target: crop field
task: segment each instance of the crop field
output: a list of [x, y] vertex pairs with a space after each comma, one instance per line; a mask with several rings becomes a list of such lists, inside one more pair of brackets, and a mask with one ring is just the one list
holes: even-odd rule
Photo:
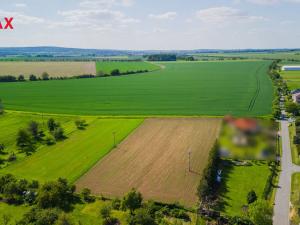
[[50, 76], [55, 77], [66, 77], [86, 74], [90, 74], [95, 75], [96, 71], [95, 62], [19, 62], [13, 61], [15, 62], [0, 62], [0, 75], [12, 75], [17, 76], [21, 74], [25, 76], [27, 79], [29, 75], [33, 74], [37, 76], [41, 76], [43, 72], [47, 72]]
[[88, 79], [43, 81], [15, 83], [0, 83], [0, 95], [6, 109], [23, 111], [57, 113], [61, 114], [94, 115], [116, 115], [120, 116], [129, 115], [183, 115], [187, 116], [204, 115], [222, 116], [227, 114], [255, 116], [267, 115], [271, 113], [271, 104], [273, 97], [273, 88], [267, 72], [270, 61], [229, 61], [225, 62], [185, 62], [161, 63], [166, 68], [150, 73], [125, 76]]
[[98, 61], [100, 62], [96, 62], [96, 68], [97, 72], [101, 71], [106, 74], [110, 74], [112, 70], [117, 69], [119, 69], [120, 72], [125, 72], [132, 71], [145, 70], [152, 71], [160, 69], [160, 67], [159, 66], [152, 63], [146, 62], [139, 62], [141, 61], [135, 62], [124, 62], [118, 61], [120, 62], [106, 61]]
[[[22, 178], [38, 180], [42, 182], [50, 180], [54, 180], [60, 177], [66, 178], [72, 183], [88, 170], [100, 159], [108, 153], [114, 146], [114, 139], [113, 132], [116, 132], [116, 143], [120, 142], [133, 130], [142, 123], [143, 119], [107, 119], [87, 118], [88, 126], [85, 130], [77, 130], [74, 124], [74, 120], [69, 119], [69, 124], [65, 125], [66, 128], [73, 129], [71, 133], [67, 131], [68, 137], [66, 140], [58, 142], [54, 145], [50, 146], [42, 145], [30, 156], [22, 157], [15, 162], [0, 170], [0, 174], [10, 173]], [[1, 132], [0, 141], [5, 143], [9, 148], [14, 148], [15, 143], [15, 132], [23, 125], [18, 123], [22, 117], [18, 119], [15, 117], [15, 123], [9, 122], [13, 120], [2, 121], [0, 116], [0, 123], [1, 125], [10, 123], [7, 132]], [[30, 117], [34, 120], [34, 116], [28, 116], [28, 121]]]
[[216, 57], [241, 57], [251, 59], [271, 59], [269, 60], [279, 59], [290, 63], [291, 62], [296, 61], [300, 62], [300, 52], [298, 51], [296, 52], [278, 52], [270, 53], [272, 52], [258, 53], [223, 53], [198, 54], [197, 56], [201, 57], [205, 56]]
[[[100, 161], [87, 173], [76, 182], [77, 187], [79, 190], [86, 187], [91, 189], [94, 194], [101, 194], [112, 197], [122, 196], [132, 188], [137, 188], [143, 195], [145, 199], [151, 199], [163, 202], [173, 203], [178, 201], [183, 204], [189, 206], [194, 206], [197, 201], [196, 191], [201, 177], [202, 172], [206, 165], [209, 153], [219, 133], [221, 123], [221, 119], [148, 119], [133, 133], [108, 155]], [[191, 153], [191, 171], [189, 171], [188, 154], [189, 150]]]
[[280, 73], [284, 80], [286, 80], [288, 86], [290, 90], [296, 89], [300, 88], [300, 71], [281, 71], [281, 73]]

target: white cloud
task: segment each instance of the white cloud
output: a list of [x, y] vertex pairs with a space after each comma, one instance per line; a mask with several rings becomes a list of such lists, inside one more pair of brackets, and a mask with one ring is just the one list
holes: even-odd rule
[[300, 3], [300, 0], [234, 0], [234, 3], [238, 3], [247, 2], [260, 5], [274, 5], [282, 3]]
[[35, 16], [31, 16], [18, 12], [12, 12], [0, 10], [0, 18], [3, 17], [14, 17], [13, 22], [13, 24], [24, 24], [22, 25], [33, 24], [43, 23], [46, 21], [42, 18], [36, 17]]
[[28, 6], [24, 3], [17, 3], [13, 5], [18, 8], [24, 8]]
[[196, 17], [203, 22], [212, 23], [234, 22], [252, 22], [265, 20], [267, 19], [261, 16], [255, 16], [249, 15], [246, 13], [238, 9], [222, 6], [224, 7], [217, 7], [200, 10], [196, 13]]
[[63, 20], [58, 22], [54, 22], [49, 25], [53, 28], [56, 27], [61, 26], [75, 28], [79, 29], [80, 28], [86, 28], [96, 30], [112, 30], [117, 28], [126, 27], [128, 24], [137, 23], [139, 22], [139, 20], [126, 16], [123, 12], [106, 9], [77, 9], [75, 10], [63, 11], [59, 11], [58, 14], [63, 17]]
[[134, 4], [134, 0], [85, 0], [79, 3], [79, 5], [80, 7], [85, 8], [96, 9], [100, 8], [101, 9], [106, 8], [104, 9], [110, 8], [114, 6], [119, 6], [117, 5], [128, 7], [133, 5]]
[[177, 14], [176, 12], [165, 12], [167, 13], [159, 14], [151, 14], [150, 13], [149, 18], [161, 20], [172, 20], [176, 18]]

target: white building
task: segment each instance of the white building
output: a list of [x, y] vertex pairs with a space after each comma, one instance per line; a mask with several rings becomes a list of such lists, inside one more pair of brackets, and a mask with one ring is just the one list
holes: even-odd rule
[[300, 71], [300, 65], [294, 65], [290, 66], [282, 66], [282, 69], [281, 67], [282, 71]]

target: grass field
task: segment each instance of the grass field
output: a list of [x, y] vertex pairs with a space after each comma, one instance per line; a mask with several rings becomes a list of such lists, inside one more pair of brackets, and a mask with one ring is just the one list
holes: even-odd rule
[[[122, 196], [132, 188], [136, 188], [142, 193], [145, 198], [170, 203], [179, 202], [188, 206], [194, 206], [197, 201], [196, 191], [201, 177], [202, 172], [206, 165], [208, 154], [212, 147], [218, 135], [220, 128], [221, 120], [217, 119], [147, 119], [144, 123], [119, 146], [103, 159], [92, 169], [75, 183], [79, 190], [85, 187], [90, 188], [94, 194], [100, 194], [111, 197]], [[191, 173], [188, 169], [188, 151], [191, 151]]]
[[296, 135], [296, 130], [295, 123], [293, 123], [289, 126], [290, 142], [292, 154], [292, 160], [294, 164], [300, 165], [300, 158], [298, 154], [297, 147], [293, 142], [293, 140]]
[[300, 223], [300, 216], [299, 212], [300, 204], [299, 200], [300, 198], [300, 192], [299, 188], [300, 184], [300, 173], [295, 173], [292, 175], [291, 194], [291, 202], [292, 206], [291, 211], [291, 225], [296, 225]]
[[0, 75], [12, 75], [17, 76], [21, 74], [28, 78], [32, 74], [37, 76], [41, 76], [43, 72], [47, 72], [50, 76], [57, 77], [66, 77], [78, 75], [89, 74], [96, 74], [95, 62], [0, 62]]
[[97, 72], [101, 71], [106, 74], [110, 74], [112, 70], [117, 69], [121, 72], [133, 71], [144, 70], [152, 71], [160, 69], [161, 68], [157, 65], [151, 63], [145, 62], [124, 62], [102, 61], [98, 61], [100, 62], [96, 62], [96, 68]]
[[263, 191], [265, 187], [270, 171], [266, 162], [260, 161], [262, 162], [256, 161], [258, 162], [252, 162], [252, 166], [238, 166], [232, 165], [224, 167], [223, 174], [224, 178], [220, 194], [221, 198], [221, 203], [218, 209], [225, 214], [231, 216], [240, 216], [243, 214], [242, 210], [242, 206], [247, 205], [247, 194], [252, 190], [254, 190], [259, 198], [262, 198]]
[[300, 88], [300, 71], [281, 71], [281, 76], [282, 76], [284, 80], [286, 80], [288, 86], [290, 90], [292, 90]]
[[273, 88], [267, 72], [270, 61], [228, 61], [226, 62], [185, 62], [165, 63], [161, 64], [165, 69], [145, 74], [91, 79], [46, 81], [18, 83], [0, 83], [0, 95], [7, 109], [26, 111], [73, 114], [108, 115], [221, 115], [229, 114], [240, 115], [266, 115], [271, 113], [271, 104], [273, 96]]
[[[86, 130], [75, 130], [70, 134], [66, 140], [59, 142], [52, 146], [46, 146], [44, 145], [37, 149], [37, 152], [30, 156], [21, 158], [14, 163], [0, 170], [1, 174], [11, 173], [21, 178], [34, 179], [38, 180], [42, 182], [49, 180], [53, 180], [59, 177], [67, 178], [72, 183], [88, 170], [100, 159], [108, 153], [114, 146], [113, 132], [116, 132], [116, 143], [118, 143], [122, 140], [144, 120], [140, 119], [100, 119], [94, 118], [89, 120], [89, 125]], [[4, 140], [5, 143], [9, 143], [5, 141], [13, 142], [16, 139], [12, 138], [15, 135], [13, 130], [17, 130], [16, 126], [11, 125], [12, 135], [9, 133], [3, 134], [1, 131], [1, 137], [0, 141]], [[20, 126], [17, 121], [23, 117], [15, 119], [16, 125]], [[34, 119], [35, 117], [29, 115], [28, 117]], [[72, 123], [75, 128], [73, 119]], [[1, 126], [3, 124], [0, 119]]]
[[286, 62], [293, 62], [290, 60], [295, 60], [300, 61], [300, 52], [298, 51], [296, 52], [278, 52], [270, 53], [272, 52], [266, 53], [215, 53], [207, 54], [205, 53], [196, 55], [199, 57], [207, 56], [214, 57], [241, 57], [251, 59], [269, 59], [271, 60], [280, 59]]

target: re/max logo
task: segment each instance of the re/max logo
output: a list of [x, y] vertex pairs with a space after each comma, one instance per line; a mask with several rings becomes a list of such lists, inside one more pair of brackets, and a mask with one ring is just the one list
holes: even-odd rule
[[7, 18], [9, 17], [5, 17], [3, 22], [1, 19], [0, 22], [0, 30], [7, 29], [14, 29], [13, 24], [12, 26], [13, 18], [14, 17]]

